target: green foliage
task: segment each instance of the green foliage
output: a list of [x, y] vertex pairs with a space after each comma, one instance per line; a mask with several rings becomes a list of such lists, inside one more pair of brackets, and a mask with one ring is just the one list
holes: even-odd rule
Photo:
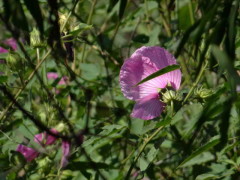
[[[61, 0], [57, 1], [47, 0], [0, 0], [0, 46], [5, 49], [13, 49], [5, 42], [9, 37], [19, 40], [16, 51], [0, 53], [0, 179], [87, 179], [111, 179], [115, 180], [128, 179], [195, 179], [199, 180], [214, 179], [239, 179], [240, 165], [239, 151], [240, 143], [240, 91], [240, 29], [239, 0], [178, 0], [141, 0], [137, 1], [117, 0], [97, 0], [81, 1]], [[122, 95], [119, 84], [119, 71], [124, 62], [135, 50], [142, 46], [160, 46], [175, 54], [178, 65], [171, 65], [152, 74], [141, 81], [137, 85], [176, 69], [180, 69], [182, 73], [181, 89], [177, 92], [183, 99], [173, 103], [169, 102], [160, 117], [147, 121], [130, 117], [133, 103]], [[36, 134], [47, 132], [52, 128], [59, 129], [55, 144], [47, 146], [38, 144], [33, 140]], [[16, 149], [20, 143], [39, 152], [39, 156], [29, 162]], [[62, 167], [62, 139], [71, 143], [67, 166]], [[37, 35], [36, 40], [44, 45], [34, 47], [30, 42], [30, 35], [33, 29]], [[57, 73], [59, 77], [53, 78], [46, 77], [49, 72]], [[16, 56], [8, 62], [11, 53]]]

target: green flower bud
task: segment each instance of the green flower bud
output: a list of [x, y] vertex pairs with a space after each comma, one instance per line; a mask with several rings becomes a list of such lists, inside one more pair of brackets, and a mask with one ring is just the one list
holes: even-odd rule
[[42, 42], [40, 37], [40, 33], [35, 27], [30, 34], [30, 43], [33, 48], [38, 48], [45, 47], [46, 45], [46, 43]]
[[162, 93], [162, 98], [163, 102], [167, 104], [171, 102], [172, 101], [180, 101], [182, 100], [182, 96], [177, 92], [173, 90], [166, 90], [166, 92]]
[[53, 129], [55, 129], [59, 132], [63, 132], [65, 128], [65, 127], [64, 123], [60, 123]]
[[39, 171], [44, 174], [50, 173], [48, 172], [51, 170], [52, 162], [48, 157], [45, 157], [45, 158], [38, 161], [38, 163]]
[[25, 163], [26, 165], [26, 160], [23, 155], [19, 152], [15, 151], [11, 151], [11, 155], [12, 153], [10, 160], [13, 165], [18, 165], [16, 166], [22, 165], [22, 167]]
[[16, 71], [17, 71], [22, 68], [24, 60], [23, 59], [18, 53], [13, 51], [9, 51], [9, 53], [6, 59], [8, 65], [11, 70]]
[[66, 33], [72, 30], [72, 21], [73, 21], [71, 17], [69, 19], [67, 14], [63, 14], [59, 13], [59, 21], [60, 29], [65, 33]]
[[194, 94], [197, 98], [205, 99], [209, 97], [213, 94], [213, 91], [209, 89], [207, 89], [200, 87], [202, 88], [199, 88], [195, 89]]

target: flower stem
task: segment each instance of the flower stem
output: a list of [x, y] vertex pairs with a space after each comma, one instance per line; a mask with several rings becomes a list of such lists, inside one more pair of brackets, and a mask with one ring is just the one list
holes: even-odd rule
[[137, 161], [141, 155], [148, 143], [164, 128], [164, 126], [162, 126], [160, 127], [148, 138], [147, 138], [141, 147], [139, 152], [138, 154], [134, 159], [134, 160], [131, 165], [129, 169], [125, 179], [129, 179], [129, 177], [131, 174], [132, 170], [134, 167], [134, 166], [137, 162]]
[[[97, 2], [97, 0], [93, 0], [90, 12], [88, 17], [87, 24], [89, 25], [90, 24], [92, 20], [92, 16], [94, 11], [95, 6]], [[79, 62], [84, 62], [85, 52], [86, 48], [86, 44], [84, 44], [83, 47], [81, 61]]]
[[198, 84], [201, 79], [202, 75], [203, 75], [204, 71], [206, 68], [208, 64], [208, 62], [206, 62], [206, 64], [202, 66], [200, 73], [199, 73], [197, 78], [190, 90], [185, 98], [182, 103], [182, 105], [185, 103], [192, 94], [194, 90]]
[[[42, 63], [46, 60], [47, 56], [50, 54], [51, 50], [49, 50], [44, 57], [37, 65], [36, 67], [28, 77], [24, 84], [22, 88], [18, 90], [18, 91], [14, 97], [15, 100], [17, 100], [19, 96], [22, 92], [27, 86], [28, 84], [34, 76], [37, 71], [40, 67]], [[0, 117], [0, 123], [6, 115], [6, 114], [10, 108], [11, 108], [14, 103], [14, 101], [11, 101], [8, 105], [6, 109], [3, 112]]]

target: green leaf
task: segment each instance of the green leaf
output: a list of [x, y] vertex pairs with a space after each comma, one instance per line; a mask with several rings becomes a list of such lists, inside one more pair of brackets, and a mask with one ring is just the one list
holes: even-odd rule
[[183, 5], [181, 5], [183, 1], [176, 1], [179, 2], [178, 16], [179, 26], [180, 29], [185, 30], [189, 28], [190, 26], [194, 24], [193, 7], [192, 7], [193, 5], [191, 1], [187, 2], [188, 3], [183, 3]]
[[132, 39], [135, 43], [136, 42], [140, 43], [145, 44], [149, 42], [149, 36], [147, 36], [143, 34], [140, 34], [136, 36]]
[[197, 156], [206, 151], [207, 151], [218, 144], [220, 142], [220, 138], [219, 137], [215, 137], [211, 139], [214, 139], [212, 140], [195, 151], [187, 158], [176, 168], [184, 167], [182, 166], [185, 164]]
[[8, 78], [8, 76], [2, 75], [0, 75], [0, 84], [7, 82]]
[[89, 162], [77, 161], [79, 162], [74, 162], [69, 164], [66, 168], [66, 169], [73, 170], [79, 170], [79, 167], [81, 167], [81, 169], [85, 169], [83, 170], [88, 169], [110, 169], [108, 168], [114, 169], [114, 167], [104, 163], [98, 162]]
[[127, 4], [127, 0], [120, 0], [119, 14], [119, 20], [121, 20], [124, 14], [125, 9]]
[[197, 180], [210, 180], [218, 178], [219, 176], [213, 174], [205, 173], [207, 174], [202, 174], [197, 176], [196, 179]]
[[184, 167], [192, 167], [194, 165], [198, 164], [202, 164], [212, 160], [214, 160], [214, 156], [209, 152], [204, 152], [200, 154], [190, 160], [183, 165], [181, 166]]
[[[228, 74], [228, 76], [234, 80], [236, 82], [234, 83], [240, 84], [240, 79], [235, 69], [234, 70], [234, 66], [233, 64], [229, 58], [225, 51], [219, 50], [221, 49], [217, 46], [216, 45], [212, 45], [212, 53], [215, 58], [218, 62], [220, 67], [221, 67], [222, 70], [226, 70]], [[234, 88], [235, 90], [235, 85]]]
[[41, 33], [42, 34], [43, 34], [44, 28], [43, 19], [41, 11], [38, 0], [24, 0], [24, 2], [26, 6], [35, 20], [37, 24], [38, 28]]
[[70, 31], [69, 34], [73, 34], [71, 35], [76, 36], [80, 33], [84, 31], [92, 29], [93, 27], [94, 26], [83, 23], [79, 23], [78, 25], [74, 27], [74, 30]]
[[6, 20], [10, 20], [14, 25], [16, 28], [21, 29], [25, 31], [28, 31], [28, 22], [26, 17], [21, 3], [20, 0], [4, 0], [4, 12]]
[[175, 70], [180, 68], [180, 66], [175, 64], [173, 65], [171, 65], [164, 68], [148, 76], [134, 86], [137, 86], [145, 82], [155, 78], [162, 75]]

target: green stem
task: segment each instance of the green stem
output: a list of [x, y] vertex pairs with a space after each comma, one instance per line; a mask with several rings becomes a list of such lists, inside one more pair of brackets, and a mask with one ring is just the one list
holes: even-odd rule
[[38, 65], [40, 60], [40, 55], [39, 48], [36, 48], [37, 60]]
[[[27, 86], [28, 84], [34, 76], [37, 71], [40, 67], [42, 63], [46, 60], [47, 56], [50, 54], [51, 50], [49, 50], [44, 57], [37, 65], [36, 67], [29, 76], [25, 82], [23, 87], [20, 89], [18, 91], [14, 97], [15, 100], [17, 100], [19, 96], [22, 92]], [[8, 105], [6, 109], [3, 112], [0, 117], [0, 123], [3, 120], [6, 115], [6, 114], [10, 108], [11, 108], [14, 103], [14, 101], [11, 101]]]
[[[46, 54], [45, 54], [43, 58], [37, 65], [30, 75], [28, 77], [26, 81], [25, 82], [24, 86], [20, 89], [19, 90], [14, 97], [15, 100], [17, 100], [19, 96], [27, 86], [28, 84], [34, 76], [35, 74], [38, 70], [42, 64], [46, 59], [51, 52], [53, 50], [49, 49], [51, 50], [48, 50]], [[6, 114], [10, 108], [11, 108], [14, 103], [13, 101], [9, 103], [7, 107], [3, 112], [0, 117], [0, 122], [5, 118]], [[80, 0], [76, 0], [76, 1], [71, 11], [70, 11], [67, 19], [68, 21], [68, 19], [74, 10], [76, 6], [79, 1]], [[18, 40], [18, 44], [23, 48], [25, 46], [19, 41]], [[65, 25], [66, 27], [66, 25], [67, 20], [64, 25], [62, 29], [64, 29]], [[37, 52], [37, 56], [39, 56], [39, 53], [40, 52]], [[39, 61], [41, 59], [38, 57]], [[62, 31], [61, 29], [61, 33]], [[23, 50], [25, 49], [21, 49]]]
[[[98, 1], [94, 0], [93, 1], [90, 12], [88, 17], [87, 24], [90, 24], [92, 20], [92, 17], [95, 6], [97, 2]], [[83, 47], [82, 55], [81, 60], [81, 62], [84, 62], [85, 52], [86, 48], [86, 44], [84, 44]]]
[[208, 62], [205, 62], [207, 63], [203, 66], [202, 67], [200, 73], [199, 73], [197, 78], [195, 82], [194, 81], [193, 85], [185, 98], [182, 103], [182, 105], [185, 103], [192, 94], [194, 90], [198, 84], [201, 79], [202, 75], [203, 75], [204, 71], [206, 68], [208, 64]]
[[139, 152], [138, 154], [134, 159], [134, 160], [129, 169], [125, 179], [129, 179], [129, 178], [131, 174], [132, 170], [137, 162], [137, 161], [141, 155], [148, 143], [164, 128], [164, 126], [159, 127], [149, 138], [147, 138], [141, 147]]

